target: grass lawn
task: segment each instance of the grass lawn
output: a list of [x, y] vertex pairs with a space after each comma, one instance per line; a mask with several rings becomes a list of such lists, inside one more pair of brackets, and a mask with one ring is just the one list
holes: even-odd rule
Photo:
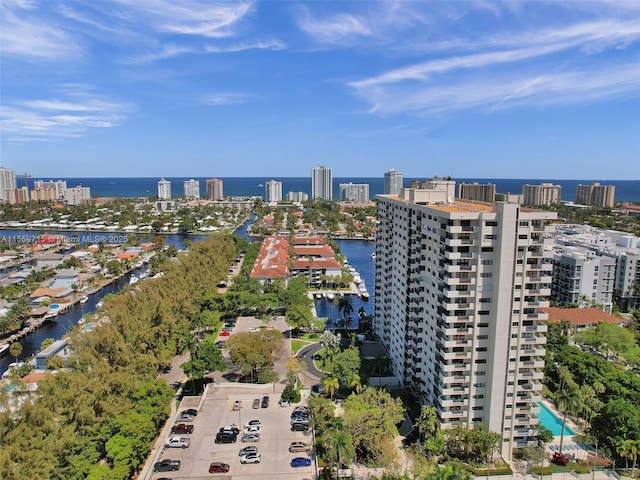
[[305, 346], [315, 342], [304, 339], [292, 339], [291, 341], [291, 345], [292, 355], [296, 355], [299, 350]]

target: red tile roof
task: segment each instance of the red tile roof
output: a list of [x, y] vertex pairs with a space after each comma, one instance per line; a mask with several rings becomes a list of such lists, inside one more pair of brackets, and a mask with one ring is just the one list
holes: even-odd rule
[[323, 245], [326, 243], [324, 238], [319, 236], [302, 236], [298, 237], [293, 237], [294, 243], [296, 245]]
[[540, 309], [549, 315], [549, 321], [553, 323], [560, 323], [565, 319], [575, 326], [589, 326], [604, 322], [609, 323], [623, 324], [625, 320], [614, 315], [603, 311], [597, 308], [572, 308], [568, 309], [554, 307], [550, 307]]
[[278, 278], [287, 277], [289, 273], [289, 241], [284, 237], [270, 236], [265, 238], [253, 267], [250, 277], [255, 278]]
[[293, 268], [297, 270], [308, 269], [341, 269], [340, 263], [334, 258], [315, 258], [311, 260], [304, 258], [296, 258], [293, 262]]
[[297, 256], [304, 256], [327, 257], [334, 257], [335, 254], [330, 246], [325, 244], [317, 244], [319, 245], [314, 245], [306, 246], [308, 245], [300, 246], [296, 245], [294, 248], [294, 254]]

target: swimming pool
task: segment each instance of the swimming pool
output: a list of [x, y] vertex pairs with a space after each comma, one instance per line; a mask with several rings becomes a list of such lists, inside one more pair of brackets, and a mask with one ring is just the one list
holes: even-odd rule
[[[554, 436], [560, 436], [562, 432], [562, 420], [560, 419], [550, 410], [541, 402], [537, 402], [537, 404], [540, 408], [540, 412], [538, 415], [540, 422], [540, 424], [550, 430]], [[567, 436], [576, 435], [569, 427], [565, 425], [564, 431], [564, 435]]]

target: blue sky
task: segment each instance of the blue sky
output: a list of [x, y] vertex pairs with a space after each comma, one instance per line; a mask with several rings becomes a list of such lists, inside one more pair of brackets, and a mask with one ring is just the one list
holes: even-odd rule
[[1, 115], [0, 165], [38, 177], [165, 176], [309, 176], [314, 165], [332, 166], [335, 177], [378, 177], [392, 167], [410, 177], [450, 176], [465, 178], [640, 179], [640, 1], [550, 1], [234, 2], [155, 0], [2, 0], [0, 19]]

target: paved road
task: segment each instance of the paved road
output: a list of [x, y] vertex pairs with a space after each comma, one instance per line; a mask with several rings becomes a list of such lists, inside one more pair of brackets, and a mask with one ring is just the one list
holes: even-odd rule
[[302, 348], [298, 351], [297, 357], [304, 361], [307, 366], [307, 374], [317, 377], [319, 381], [323, 375], [323, 372], [317, 369], [314, 363], [313, 359], [315, 355], [322, 347], [319, 343], [315, 343]]

